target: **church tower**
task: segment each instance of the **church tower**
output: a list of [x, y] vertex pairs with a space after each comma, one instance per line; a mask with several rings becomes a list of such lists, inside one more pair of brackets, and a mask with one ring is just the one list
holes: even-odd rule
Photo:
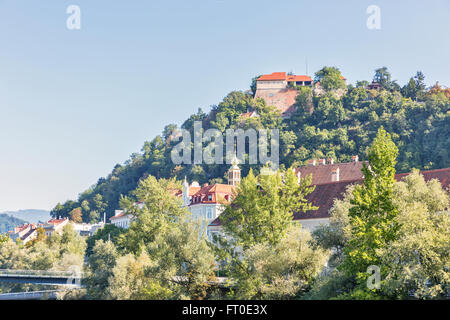
[[183, 185], [183, 189], [182, 194], [183, 202], [184, 206], [188, 206], [190, 202], [190, 200], [189, 193], [190, 195], [189, 187], [190, 187], [186, 177], [186, 175], [184, 181]]
[[236, 186], [240, 184], [241, 178], [241, 171], [238, 165], [239, 164], [239, 160], [237, 158], [235, 153], [233, 160], [232, 161], [232, 165], [228, 171], [228, 184], [231, 185]]

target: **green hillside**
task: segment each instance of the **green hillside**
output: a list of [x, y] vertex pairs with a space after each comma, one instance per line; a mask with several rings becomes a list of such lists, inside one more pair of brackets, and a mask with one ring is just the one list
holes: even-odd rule
[[6, 214], [0, 214], [0, 234], [5, 233], [6, 233], [12, 230], [17, 226], [18, 226], [22, 225], [26, 223], [26, 221], [10, 216]]
[[[300, 87], [296, 105], [296, 111], [290, 119], [281, 119], [275, 108], [267, 105], [260, 99], [254, 99], [251, 92], [234, 91], [228, 94], [219, 104], [212, 107], [208, 114], [200, 109], [183, 123], [181, 127], [192, 131], [194, 121], [202, 121], [204, 130], [211, 128], [216, 128], [223, 132], [228, 128], [280, 128], [280, 164], [288, 166], [305, 164], [307, 160], [313, 158], [332, 157], [338, 162], [350, 161], [352, 155], [359, 155], [363, 161], [366, 149], [374, 138], [379, 127], [383, 126], [390, 133], [399, 150], [398, 164], [396, 168], [398, 172], [409, 172], [412, 168], [429, 169], [450, 167], [448, 153], [450, 149], [450, 90], [436, 86], [425, 88], [423, 74], [419, 72], [402, 87], [393, 80], [386, 68], [377, 69], [373, 78], [382, 86], [380, 90], [367, 89], [368, 81], [359, 81], [354, 85], [346, 85], [337, 68], [325, 67], [316, 73], [315, 80], [320, 82], [324, 91], [319, 95], [308, 87]], [[182, 177], [187, 176], [190, 181], [195, 180], [202, 182], [222, 182], [229, 165], [190, 165], [176, 166], [171, 159], [171, 150], [179, 141], [171, 141], [171, 133], [178, 125], [170, 124], [165, 127], [162, 133], [151, 140], [145, 142], [140, 152], [133, 153], [124, 164], [117, 164], [108, 176], [100, 179], [89, 189], [81, 193], [78, 199], [59, 204], [51, 211], [52, 216], [68, 217], [73, 209], [81, 210], [84, 221], [99, 221], [102, 212], [106, 211], [107, 217], [111, 217], [118, 204], [121, 195], [127, 195], [131, 190], [135, 189], [140, 178], [150, 175], [158, 177]], [[243, 120], [240, 115], [250, 110], [257, 111], [259, 117], [250, 118]], [[242, 165], [243, 176], [247, 175], [250, 165]], [[254, 164], [253, 169], [258, 173], [259, 166]], [[250, 87], [254, 89], [254, 81]]]
[[46, 210], [32, 209], [23, 209], [25, 210], [9, 211], [1, 212], [8, 215], [25, 221], [29, 223], [35, 223], [44, 222], [48, 221], [51, 217], [50, 212]]

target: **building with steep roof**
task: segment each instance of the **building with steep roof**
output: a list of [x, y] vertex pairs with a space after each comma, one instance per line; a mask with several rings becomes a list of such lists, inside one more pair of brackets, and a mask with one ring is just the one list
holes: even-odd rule
[[363, 175], [361, 170], [363, 166], [363, 162], [360, 162], [358, 156], [353, 156], [351, 162], [345, 163], [335, 163], [332, 158], [315, 160], [317, 159], [309, 160], [307, 166], [299, 167], [294, 170], [299, 178], [304, 178], [310, 175], [312, 176], [312, 180], [311, 184], [316, 185], [330, 182], [362, 179]]
[[192, 214], [192, 218], [201, 221], [202, 227], [207, 233], [208, 237], [210, 237], [207, 227], [214, 219], [218, 218], [225, 208], [225, 204], [231, 202], [234, 193], [241, 180], [241, 171], [238, 165], [237, 157], [235, 156], [232, 162], [232, 165], [228, 171], [228, 184], [204, 184], [201, 188], [196, 181], [190, 185], [185, 178], [182, 196], [184, 204]]
[[10, 238], [15, 241], [19, 239], [24, 244], [36, 238], [37, 236], [37, 228], [35, 224], [24, 224], [24, 225], [16, 227], [11, 231], [9, 233]]
[[[303, 212], [299, 212], [293, 215], [293, 221], [301, 223], [303, 227], [311, 231], [315, 230], [318, 226], [329, 224], [330, 215], [329, 211], [333, 206], [335, 199], [342, 199], [346, 191], [349, 186], [363, 183], [363, 178], [362, 173], [358, 174], [351, 169], [351, 174], [355, 175], [353, 179], [351, 176], [344, 180], [330, 181], [332, 176], [320, 173], [316, 178], [315, 189], [311, 194], [307, 196], [308, 201], [319, 209]], [[444, 189], [448, 190], [450, 183], [450, 167], [444, 169], [440, 169], [424, 171], [420, 171], [426, 182], [436, 178], [441, 184]], [[221, 232], [221, 225], [220, 216], [211, 222], [208, 226], [208, 230], [210, 234]], [[404, 173], [402, 174], [396, 174], [395, 179], [399, 181], [410, 173]], [[340, 172], [343, 166], [338, 166]], [[345, 167], [348, 164], [341, 164]], [[314, 180], [314, 172], [312, 172], [313, 178]], [[328, 170], [324, 172], [330, 172]]]

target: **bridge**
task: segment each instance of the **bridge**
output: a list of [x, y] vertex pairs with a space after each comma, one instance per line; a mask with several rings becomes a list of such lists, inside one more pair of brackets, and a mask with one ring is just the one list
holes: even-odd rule
[[0, 294], [0, 300], [41, 300], [43, 299], [48, 300], [52, 300], [56, 299], [56, 294], [62, 290], [46, 290], [44, 291], [36, 291], [24, 292], [12, 293]]
[[[40, 285], [60, 286], [66, 288], [82, 288], [81, 281], [83, 277], [83, 273], [76, 270], [72, 271], [59, 271], [37, 270], [22, 270], [0, 269], [0, 282], [21, 283], [26, 283]], [[25, 300], [48, 299], [55, 299], [58, 291], [65, 291], [61, 288], [55, 290], [36, 291], [0, 294], [0, 300]], [[225, 290], [229, 290], [229, 284], [227, 284], [227, 278], [223, 277], [218, 277], [213, 281], [208, 281], [210, 285], [216, 286], [220, 289]], [[175, 276], [173, 280], [182, 283], [183, 281], [187, 281], [186, 277], [179, 276]]]
[[77, 287], [81, 287], [81, 281], [83, 274], [75, 270], [73, 271], [58, 271], [36, 270], [22, 270], [0, 269], [0, 282], [25, 283], [44, 285], [62, 286]]

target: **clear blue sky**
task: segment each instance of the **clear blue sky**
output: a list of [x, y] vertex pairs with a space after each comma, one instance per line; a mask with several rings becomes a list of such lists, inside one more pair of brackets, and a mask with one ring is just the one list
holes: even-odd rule
[[[200, 107], [208, 111], [210, 105], [217, 103], [231, 90], [247, 90], [252, 76], [277, 71], [293, 71], [298, 74], [305, 74], [305, 58], [309, 63], [309, 75], [326, 65], [339, 67], [349, 82], [372, 78], [375, 67], [387, 66], [402, 86], [418, 69], [424, 72], [428, 86], [436, 81], [450, 86], [450, 0], [412, 1], [351, 0], [341, 1], [273, 1], [198, 0], [162, 1], [42, 0], [36, 1], [0, 0], [0, 211], [30, 208], [51, 209], [57, 202], [76, 198], [78, 194], [109, 173], [116, 163], [121, 163], [170, 123], [180, 123]], [[66, 27], [66, 9], [71, 3], [81, 7], [81, 30], [70, 31]], [[381, 30], [368, 30], [366, 8], [373, 3], [381, 8]]]

